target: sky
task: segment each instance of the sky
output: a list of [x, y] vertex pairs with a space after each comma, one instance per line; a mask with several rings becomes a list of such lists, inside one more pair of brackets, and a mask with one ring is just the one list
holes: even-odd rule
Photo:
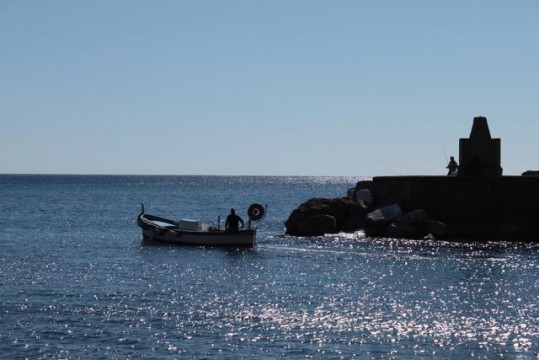
[[412, 0], [353, 1], [287, 0], [258, 1], [246, 0], [170, 0], [60, 1], [0, 0], [0, 174], [39, 174], [264, 175], [378, 176], [383, 175], [444, 175], [449, 155], [458, 159], [458, 140], [469, 136], [474, 116], [487, 116], [492, 137], [501, 138], [502, 166], [507, 176], [539, 167], [539, 1], [457, 0], [452, 1]]

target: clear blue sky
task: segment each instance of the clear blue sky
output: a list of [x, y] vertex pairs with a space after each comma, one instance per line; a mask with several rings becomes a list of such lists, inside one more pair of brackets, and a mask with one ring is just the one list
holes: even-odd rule
[[404, 175], [445, 173], [446, 156], [458, 156], [458, 138], [469, 136], [474, 115], [487, 116], [492, 136], [502, 138], [502, 165], [505, 174], [520, 174], [523, 170], [539, 168], [539, 0], [377, 1], [289, 1], [205, 1], [148, 1], [127, 0], [105, 1], [46, 1], [0, 0], [0, 173], [284, 175]]

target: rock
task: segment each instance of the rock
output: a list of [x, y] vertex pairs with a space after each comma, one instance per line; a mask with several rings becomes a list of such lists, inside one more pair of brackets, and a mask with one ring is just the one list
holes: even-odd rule
[[380, 225], [376, 226], [367, 226], [364, 233], [369, 237], [386, 237], [402, 239], [425, 239], [425, 240], [442, 238], [447, 235], [447, 226], [444, 222], [429, 220], [427, 223], [409, 224], [409, 223], [393, 221], [389, 225], [385, 226]]
[[520, 175], [525, 176], [539, 176], [539, 171], [529, 170], [524, 172]]
[[367, 207], [371, 206], [373, 202], [372, 197], [370, 190], [366, 189], [358, 189], [360, 190], [356, 190], [355, 195], [356, 193], [355, 199], [357, 202], [363, 206]]
[[389, 224], [399, 216], [402, 215], [402, 210], [399, 204], [391, 204], [393, 205], [388, 205], [375, 210], [369, 213], [366, 217], [368, 225], [377, 227], [378, 226], [385, 226]]
[[372, 226], [384, 226], [391, 222], [390, 221], [390, 220], [384, 218], [384, 217], [383, 213], [381, 209], [377, 209], [367, 214], [367, 223]]
[[320, 236], [326, 234], [337, 233], [336, 219], [332, 216], [328, 215], [316, 215], [303, 219], [298, 225], [298, 230], [301, 236]]
[[418, 234], [417, 228], [414, 226], [409, 224], [392, 222], [387, 228], [387, 236], [393, 238], [398, 238], [413, 239], [417, 238]]
[[373, 189], [373, 181], [371, 180], [363, 180], [358, 182], [357, 181], [355, 189], [358, 190], [365, 189], [370, 191], [371, 193]]
[[430, 234], [425, 235], [423, 238], [423, 240], [430, 241], [437, 241], [437, 239], [434, 235], [429, 233]]
[[444, 237], [447, 233], [447, 225], [444, 223], [440, 221], [429, 220], [427, 224], [425, 229], [428, 234], [432, 234], [435, 238], [440, 238]]
[[287, 234], [297, 236], [308, 236], [300, 228], [299, 224], [310, 218], [320, 215], [326, 215], [331, 216], [335, 219], [336, 225], [336, 231], [352, 231], [363, 227], [365, 223], [365, 217], [369, 210], [352, 199], [345, 197], [333, 199], [321, 198], [314, 198], [307, 201], [293, 211], [285, 223]]
[[537, 239], [539, 239], [539, 230], [537, 229], [527, 227], [525, 228], [520, 228], [516, 230], [511, 234], [510, 238], [514, 239], [520, 242], [537, 242]]
[[377, 227], [375, 226], [367, 226], [364, 230], [366, 236], [371, 238], [386, 237], [388, 236], [388, 226], [381, 226]]
[[356, 185], [353, 197], [356, 201], [360, 202], [363, 205], [369, 207], [373, 204], [372, 197], [373, 180], [364, 180], [356, 183]]
[[429, 218], [425, 210], [421, 209], [417, 209], [409, 212], [396, 218], [395, 222], [400, 224], [415, 225], [423, 225], [429, 222]]

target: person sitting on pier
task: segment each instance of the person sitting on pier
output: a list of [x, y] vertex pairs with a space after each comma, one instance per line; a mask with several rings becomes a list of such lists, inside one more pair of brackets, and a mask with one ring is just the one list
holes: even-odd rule
[[453, 156], [451, 156], [448, 164], [446, 167], [448, 170], [448, 174], [446, 175], [456, 175], [457, 173], [458, 165]]
[[227, 216], [226, 223], [225, 227], [226, 231], [233, 232], [238, 232], [239, 230], [239, 223], [241, 223], [241, 228], [243, 228], [244, 224], [244, 222], [242, 218], [235, 213], [235, 209], [233, 208], [232, 208], [229, 215]]

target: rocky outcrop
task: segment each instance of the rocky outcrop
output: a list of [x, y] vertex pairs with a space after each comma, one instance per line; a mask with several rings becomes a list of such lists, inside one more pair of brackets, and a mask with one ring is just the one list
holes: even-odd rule
[[370, 192], [373, 190], [371, 181], [359, 181], [355, 188], [349, 189], [346, 197], [332, 199], [324, 198], [312, 198], [302, 204], [293, 211], [285, 223], [287, 234], [295, 236], [319, 236], [343, 231], [348, 232], [364, 229], [367, 235], [373, 237], [384, 237], [418, 239], [426, 237], [431, 239], [444, 238], [447, 233], [447, 226], [442, 222], [430, 219], [426, 211], [422, 209], [416, 209], [404, 213], [400, 203], [383, 202], [389, 205], [379, 205], [373, 204], [373, 198]]
[[[375, 237], [388, 237], [395, 238], [418, 239], [426, 238], [431, 239], [436, 239], [445, 238], [447, 234], [447, 225], [439, 221], [431, 220], [425, 210], [421, 209], [412, 210], [406, 213], [395, 216], [401, 208], [397, 203], [392, 205], [383, 207], [374, 211], [366, 216], [369, 219], [375, 218], [378, 221], [367, 221], [367, 225], [365, 229], [368, 236]], [[379, 217], [386, 212], [385, 216]]]
[[[371, 210], [348, 197], [332, 199], [324, 198], [313, 198], [305, 202], [293, 211], [285, 223], [287, 234], [297, 236], [312, 236], [323, 235], [327, 233], [334, 233], [342, 231], [353, 231], [361, 228], [365, 225], [366, 214]], [[331, 221], [330, 217], [334, 219], [334, 227]]]
[[402, 215], [402, 210], [399, 204], [392, 204], [378, 208], [366, 215], [367, 225], [375, 227], [386, 226], [396, 219]]
[[314, 216], [305, 218], [298, 222], [297, 227], [297, 232], [303, 236], [316, 236], [326, 234], [338, 233], [337, 228], [336, 221], [335, 217], [328, 215], [314, 215]]
[[524, 172], [520, 175], [525, 176], [539, 176], [539, 171], [535, 170], [536, 171], [532, 170], [528, 170]]

